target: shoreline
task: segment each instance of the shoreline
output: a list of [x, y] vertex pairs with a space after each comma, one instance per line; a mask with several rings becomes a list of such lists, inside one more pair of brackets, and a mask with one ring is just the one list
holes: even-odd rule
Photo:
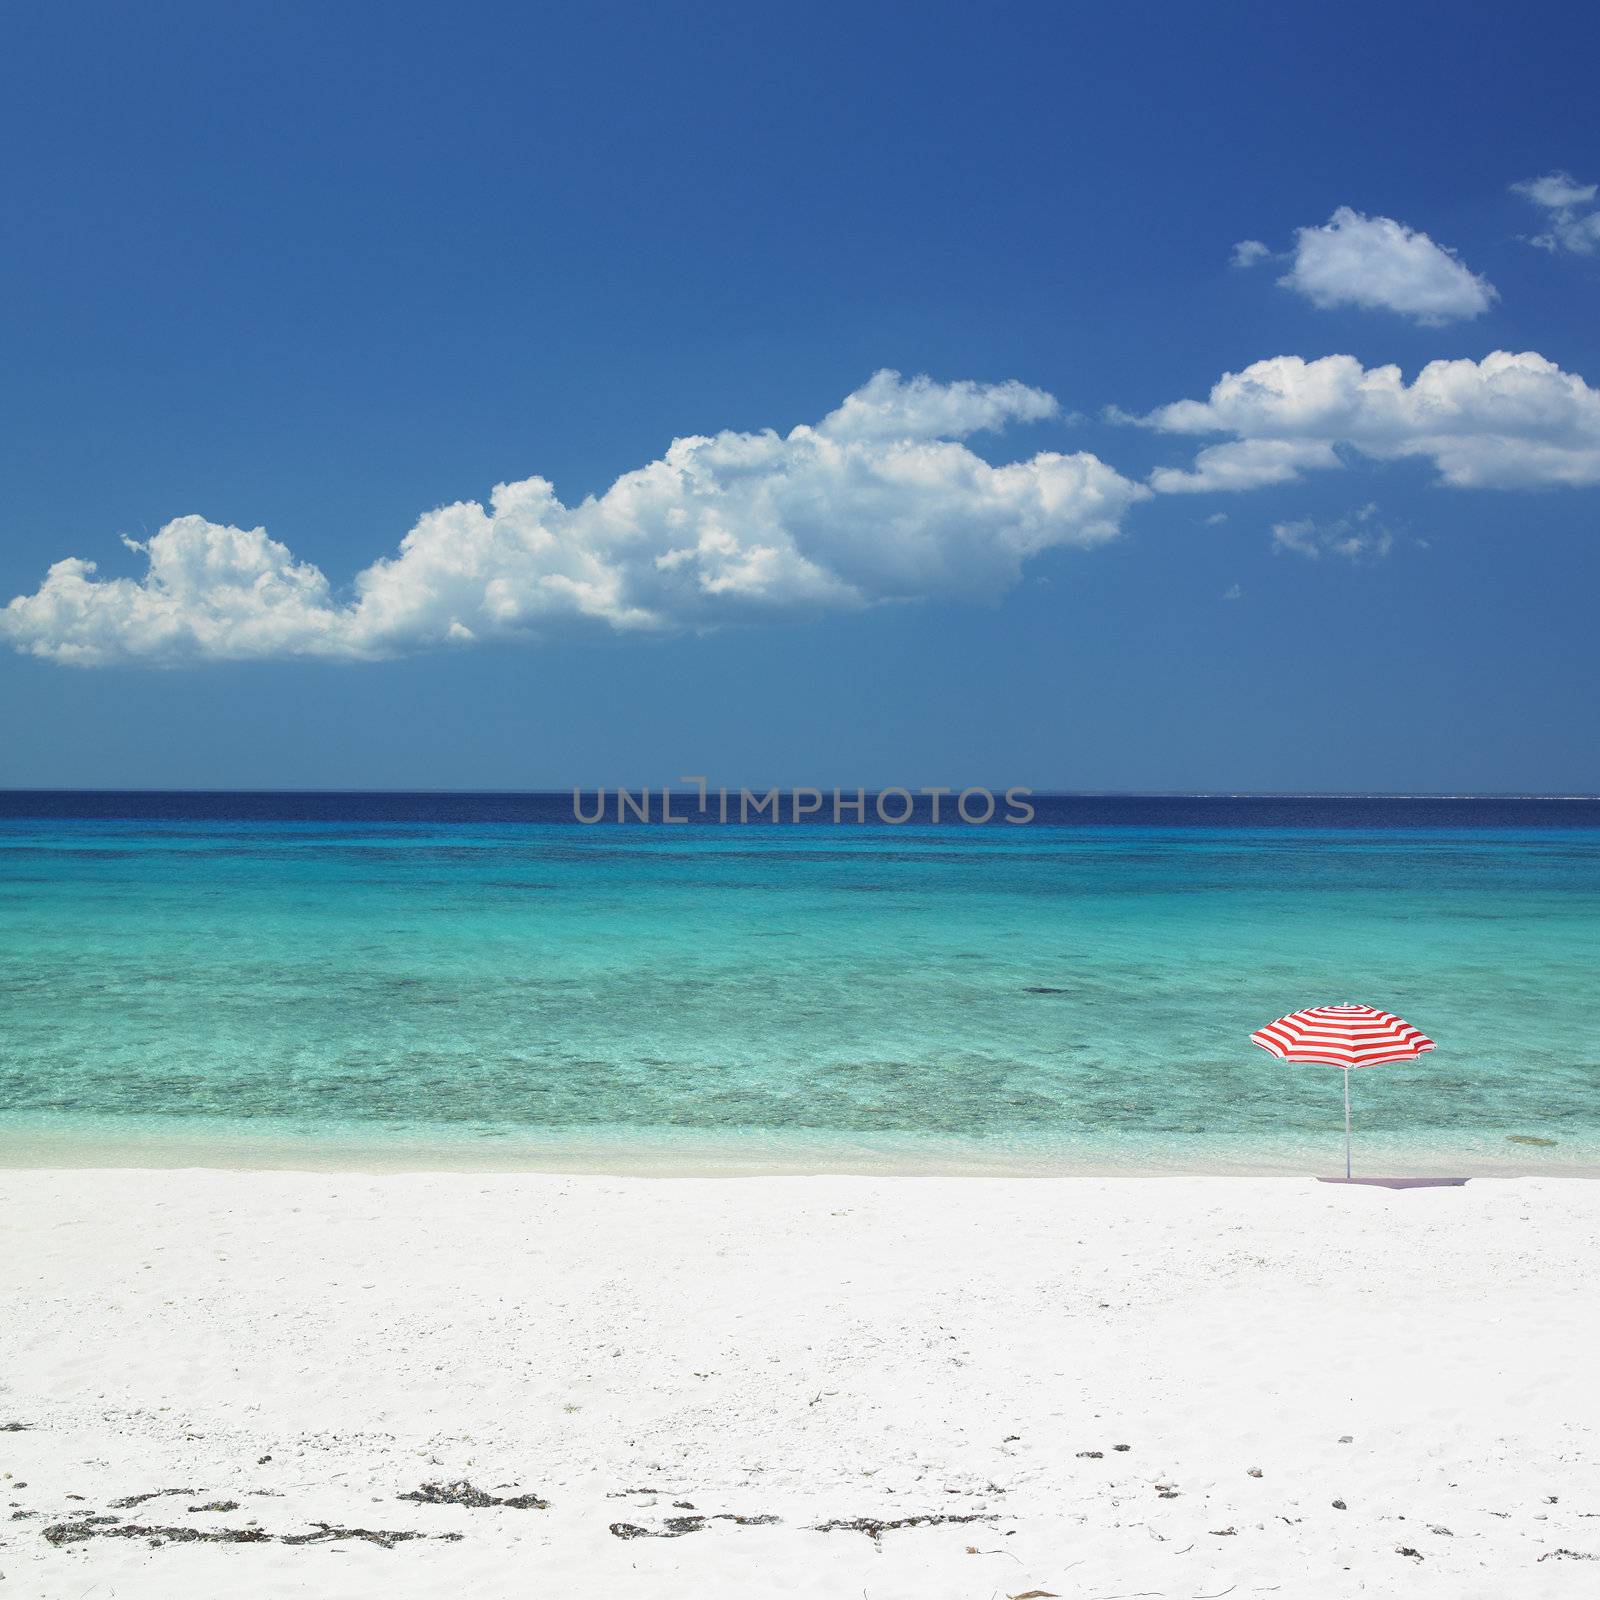
[[[1260, 1178], [1343, 1177], [1343, 1151], [1335, 1130], [1315, 1139], [1286, 1133], [1270, 1147], [1246, 1151], [1194, 1136], [1172, 1138], [1158, 1147], [1137, 1139], [1071, 1142], [1034, 1137], [984, 1139], [889, 1132], [869, 1135], [789, 1130], [582, 1127], [553, 1129], [372, 1125], [306, 1126], [207, 1118], [67, 1118], [48, 1114], [0, 1113], [0, 1172], [63, 1169], [275, 1171], [330, 1173], [496, 1173], [693, 1179], [808, 1176], [1033, 1178]], [[1357, 1129], [1355, 1175], [1476, 1178], [1600, 1178], [1600, 1138], [1592, 1147], [1572, 1139], [1538, 1142], [1539, 1136], [1374, 1133]]]

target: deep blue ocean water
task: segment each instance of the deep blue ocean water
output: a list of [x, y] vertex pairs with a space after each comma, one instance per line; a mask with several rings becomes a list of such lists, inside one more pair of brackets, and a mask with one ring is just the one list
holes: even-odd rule
[[687, 808], [695, 826], [576, 824], [570, 796], [60, 794], [0, 792], [0, 1161], [117, 1159], [448, 1164], [1069, 1170], [1331, 1171], [1343, 1165], [1339, 1073], [1277, 1065], [1245, 1037], [1264, 1021], [1307, 1004], [1354, 999], [1400, 1012], [1440, 1043], [1422, 1062], [1356, 1074], [1357, 1170], [1600, 1171], [1600, 801], [1533, 799], [1035, 797], [1029, 825], [943, 823], [716, 825]]

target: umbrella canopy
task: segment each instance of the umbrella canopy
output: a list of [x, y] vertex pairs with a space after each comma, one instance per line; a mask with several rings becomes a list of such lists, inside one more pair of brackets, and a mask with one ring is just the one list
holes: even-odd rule
[[1279, 1058], [1292, 1063], [1327, 1064], [1350, 1069], [1413, 1059], [1435, 1048], [1435, 1043], [1399, 1016], [1363, 1005], [1346, 1004], [1313, 1007], [1282, 1017], [1251, 1034], [1252, 1041]]
[[1434, 1042], [1397, 1015], [1358, 1004], [1315, 1006], [1278, 1019], [1249, 1035], [1252, 1041], [1280, 1059], [1292, 1063], [1334, 1065], [1344, 1070], [1346, 1153], [1346, 1179], [1351, 1176], [1349, 1069], [1413, 1060], [1435, 1048]]

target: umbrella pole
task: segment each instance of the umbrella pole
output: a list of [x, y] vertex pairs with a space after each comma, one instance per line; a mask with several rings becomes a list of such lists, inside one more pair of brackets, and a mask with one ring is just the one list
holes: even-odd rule
[[1348, 1181], [1351, 1176], [1351, 1123], [1349, 1077], [1349, 1068], [1342, 1070], [1344, 1082], [1344, 1100], [1346, 1147], [1346, 1177]]

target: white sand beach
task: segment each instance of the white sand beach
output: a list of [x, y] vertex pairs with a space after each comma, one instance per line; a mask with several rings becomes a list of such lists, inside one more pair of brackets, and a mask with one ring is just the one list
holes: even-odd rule
[[108, 1600], [268, 1596], [828, 1597], [909, 1600], [1072, 1597], [1593, 1595], [1600, 1584], [1600, 1392], [1593, 1375], [1600, 1184], [1569, 1179], [1476, 1180], [1464, 1188], [1395, 1192], [1290, 1179], [612, 1178], [547, 1175], [15, 1170], [0, 1173], [0, 1597]]

